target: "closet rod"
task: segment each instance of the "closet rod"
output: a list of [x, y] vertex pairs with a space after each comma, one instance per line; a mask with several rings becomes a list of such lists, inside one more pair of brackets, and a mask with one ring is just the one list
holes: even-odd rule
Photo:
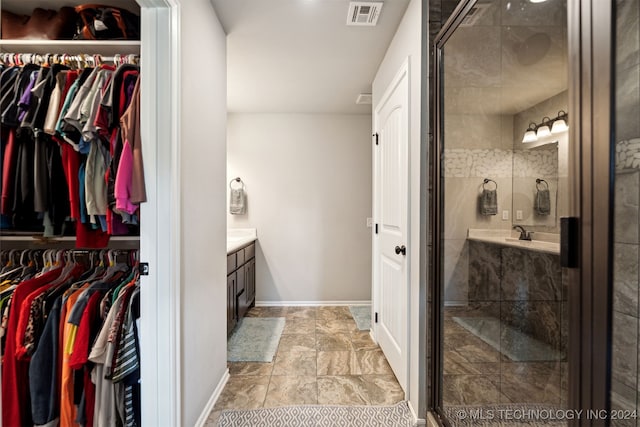
[[0, 61], [4, 63], [10, 62], [14, 64], [20, 63], [21, 64], [32, 63], [41, 64], [47, 61], [62, 62], [79, 62], [90, 63], [95, 66], [96, 63], [103, 63], [112, 62], [120, 64], [127, 63], [137, 64], [141, 57], [137, 54], [117, 54], [113, 56], [107, 56], [83, 54], [74, 55], [70, 54], [55, 54], [51, 53], [43, 54], [23, 52], [19, 52], [11, 53], [5, 52], [0, 54]]

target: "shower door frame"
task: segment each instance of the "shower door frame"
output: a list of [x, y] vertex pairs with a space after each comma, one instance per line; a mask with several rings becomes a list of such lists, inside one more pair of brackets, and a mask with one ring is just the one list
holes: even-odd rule
[[[577, 239], [562, 244], [564, 252], [573, 251], [577, 257], [577, 266], [567, 269], [569, 295], [568, 398], [567, 409], [610, 409], [612, 314], [613, 195], [612, 118], [613, 94], [612, 75], [613, 69], [612, 38], [615, 28], [612, 15], [614, 0], [567, 0], [568, 33], [569, 101], [569, 113], [572, 120], [569, 147], [569, 215], [577, 220]], [[434, 207], [431, 217], [432, 252], [430, 262], [430, 281], [432, 285], [432, 322], [431, 333], [432, 353], [430, 407], [440, 425], [450, 426], [442, 407], [443, 337], [443, 292], [441, 281], [443, 274], [442, 219], [443, 195], [441, 179], [441, 159], [444, 143], [442, 97], [443, 50], [446, 42], [478, 0], [462, 0], [434, 40], [434, 97], [434, 136], [431, 148], [431, 175]], [[602, 421], [583, 418], [569, 421], [569, 426], [586, 426], [607, 425]]]

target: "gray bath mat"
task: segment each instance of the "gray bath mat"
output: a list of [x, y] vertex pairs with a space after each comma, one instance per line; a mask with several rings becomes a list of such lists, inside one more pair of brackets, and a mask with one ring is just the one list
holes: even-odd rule
[[285, 318], [243, 318], [234, 331], [228, 341], [227, 348], [228, 362], [271, 362], [277, 350], [281, 335], [285, 325]]
[[225, 410], [221, 412], [218, 426], [223, 427], [310, 427], [329, 426], [352, 427], [368, 426], [385, 427], [408, 427], [413, 426], [413, 421], [406, 401], [392, 406], [337, 406], [311, 405], [245, 410]]
[[370, 304], [365, 306], [349, 306], [349, 309], [354, 319], [359, 330], [366, 331], [370, 330], [371, 326], [371, 308]]
[[569, 412], [558, 407], [541, 405], [513, 404], [507, 404], [503, 405], [469, 406], [448, 406], [444, 407], [445, 414], [453, 427], [536, 427], [540, 426], [547, 427], [566, 427]]

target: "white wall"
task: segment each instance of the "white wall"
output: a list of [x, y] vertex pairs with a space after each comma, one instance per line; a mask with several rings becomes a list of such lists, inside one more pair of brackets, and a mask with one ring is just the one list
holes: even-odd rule
[[371, 216], [371, 115], [275, 114], [236, 114], [228, 115], [228, 166], [227, 183], [236, 176], [241, 177], [247, 187], [248, 211], [244, 216], [228, 215], [228, 226], [232, 228], [257, 227], [258, 241], [256, 256], [256, 300], [266, 302], [297, 302], [368, 301], [371, 297], [371, 229], [366, 227], [366, 218]]
[[427, 192], [427, 185], [421, 186], [420, 174], [421, 158], [421, 66], [422, 7], [421, 0], [411, 0], [406, 12], [382, 62], [373, 83], [373, 106], [377, 105], [385, 90], [400, 68], [404, 60], [409, 56], [410, 60], [410, 142], [409, 150], [410, 164], [410, 241], [408, 245], [409, 250], [410, 300], [411, 319], [410, 324], [410, 355], [408, 397], [413, 408], [417, 411], [419, 407], [420, 378], [419, 374], [420, 358], [426, 359], [426, 354], [420, 354], [419, 340], [427, 338], [420, 336], [420, 306], [425, 304], [420, 292], [420, 248], [427, 245], [420, 242], [420, 208], [421, 192]]
[[181, 72], [180, 176], [181, 182], [181, 335], [181, 400], [182, 426], [193, 426], [226, 371], [226, 218], [225, 212], [226, 188], [226, 37], [213, 8], [208, 0], [190, 0], [181, 2], [180, 26]]

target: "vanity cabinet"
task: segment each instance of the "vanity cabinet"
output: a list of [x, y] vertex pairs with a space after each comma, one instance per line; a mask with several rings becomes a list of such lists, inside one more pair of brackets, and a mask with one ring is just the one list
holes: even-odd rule
[[236, 250], [227, 255], [227, 324], [228, 334], [230, 334], [238, 322], [255, 303], [255, 243], [253, 242], [244, 247]]

